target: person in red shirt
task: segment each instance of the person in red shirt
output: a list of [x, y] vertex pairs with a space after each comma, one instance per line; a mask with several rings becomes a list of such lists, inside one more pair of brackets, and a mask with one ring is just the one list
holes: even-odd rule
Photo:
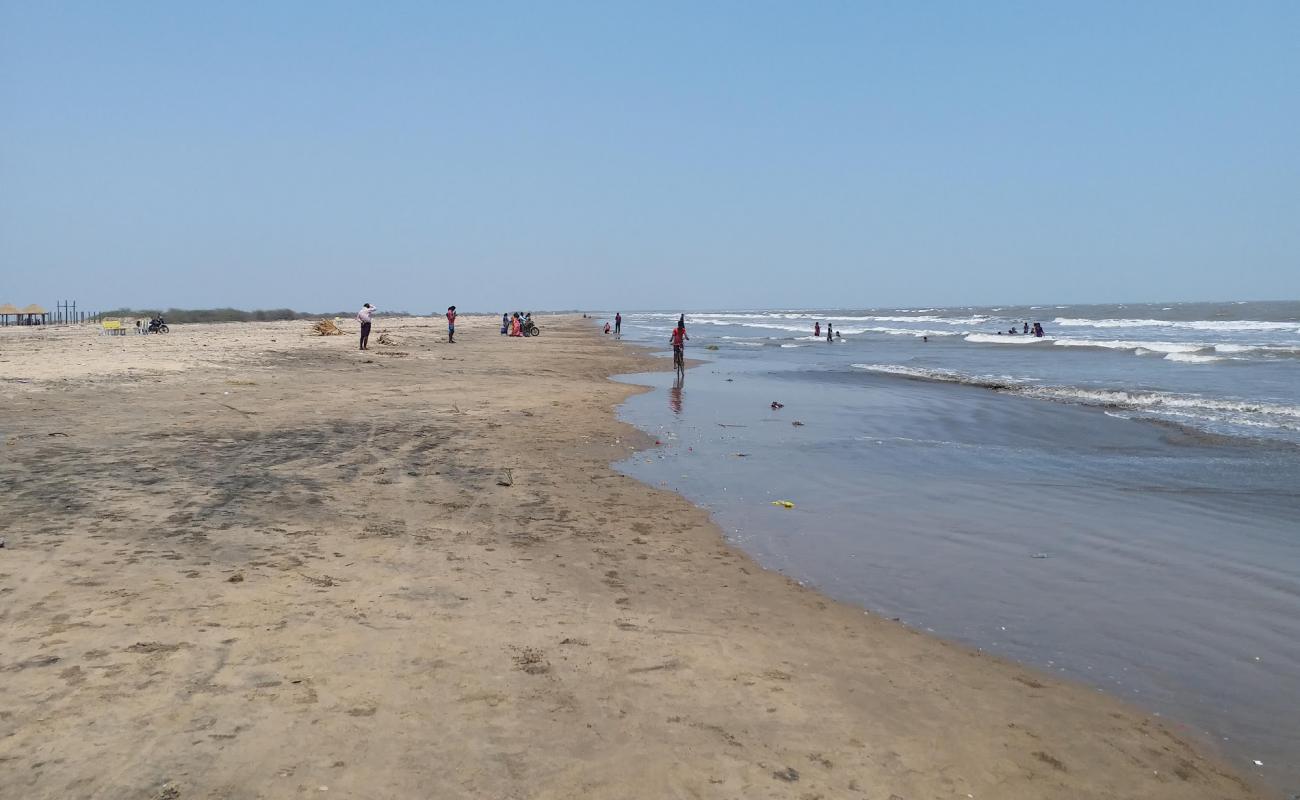
[[684, 369], [684, 342], [690, 339], [685, 330], [684, 321], [679, 321], [678, 327], [673, 332], [670, 339], [673, 348], [674, 360], [674, 366], [680, 371]]
[[446, 317], [448, 322], [448, 343], [454, 343], [454, 339], [456, 315], [456, 308], [454, 305], [449, 307], [446, 313]]

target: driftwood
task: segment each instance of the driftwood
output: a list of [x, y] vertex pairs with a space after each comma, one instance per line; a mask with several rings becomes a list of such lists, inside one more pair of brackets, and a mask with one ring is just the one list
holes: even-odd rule
[[324, 336], [332, 336], [343, 335], [343, 331], [331, 320], [320, 320], [313, 325], [312, 329], [317, 335]]

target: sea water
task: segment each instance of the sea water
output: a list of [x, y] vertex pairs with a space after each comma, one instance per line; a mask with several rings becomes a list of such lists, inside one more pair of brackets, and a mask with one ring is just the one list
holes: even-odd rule
[[[659, 390], [627, 401], [622, 416], [665, 443], [620, 465], [629, 475], [677, 490], [710, 510], [730, 539], [765, 564], [833, 595], [910, 625], [1094, 685], [1202, 732], [1242, 770], [1285, 792], [1300, 789], [1300, 303], [1165, 304], [1148, 305], [752, 311], [687, 314], [690, 356], [704, 361], [678, 382], [669, 372], [628, 377]], [[676, 312], [623, 313], [624, 338], [666, 348]], [[831, 344], [812, 336], [815, 321], [841, 333]], [[1022, 334], [1024, 322], [1043, 324], [1042, 338]]]

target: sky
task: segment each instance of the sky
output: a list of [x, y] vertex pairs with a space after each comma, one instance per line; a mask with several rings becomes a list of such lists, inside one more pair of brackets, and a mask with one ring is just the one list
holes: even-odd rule
[[665, 309], [908, 306], [1300, 298], [1300, 3], [1286, 2], [546, 2], [37, 3], [0, 0], [0, 304], [77, 300], [80, 308], [223, 306], [341, 311], [368, 302], [387, 309]]

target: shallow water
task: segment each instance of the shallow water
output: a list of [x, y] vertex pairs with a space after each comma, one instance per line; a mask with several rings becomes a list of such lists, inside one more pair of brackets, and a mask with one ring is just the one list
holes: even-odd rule
[[[1270, 428], [1137, 410], [1112, 404], [1081, 404], [1021, 390], [1019, 382], [1036, 370], [1042, 384], [1107, 392], [1142, 391], [1254, 405], [1300, 405], [1299, 359], [1272, 359], [1234, 386], [1186, 373], [1169, 377], [1163, 368], [1211, 368], [1102, 348], [1067, 366], [1002, 355], [1013, 348], [954, 340], [941, 348], [995, 351], [958, 354], [991, 374], [1011, 375], [1013, 389], [992, 390], [972, 381], [924, 380], [851, 365], [878, 362], [905, 365], [894, 334], [865, 334], [847, 343], [788, 348], [736, 344], [727, 325], [690, 324], [692, 355], [709, 359], [675, 388], [671, 374], [631, 376], [658, 391], [632, 398], [621, 410], [624, 418], [658, 437], [665, 445], [620, 465], [627, 473], [653, 484], [671, 487], [711, 510], [730, 538], [765, 564], [831, 594], [918, 627], [1098, 686], [1201, 731], [1219, 745], [1238, 768], [1285, 792], [1300, 791], [1300, 484], [1300, 454], [1285, 426]], [[662, 318], [624, 316], [626, 336], [657, 341]], [[1103, 356], [1142, 366], [1103, 365], [1089, 373], [1087, 364]], [[927, 353], [932, 369], [950, 369], [942, 356]], [[774, 500], [793, 500], [793, 511], [771, 505]], [[907, 336], [909, 349], [931, 345]]]

